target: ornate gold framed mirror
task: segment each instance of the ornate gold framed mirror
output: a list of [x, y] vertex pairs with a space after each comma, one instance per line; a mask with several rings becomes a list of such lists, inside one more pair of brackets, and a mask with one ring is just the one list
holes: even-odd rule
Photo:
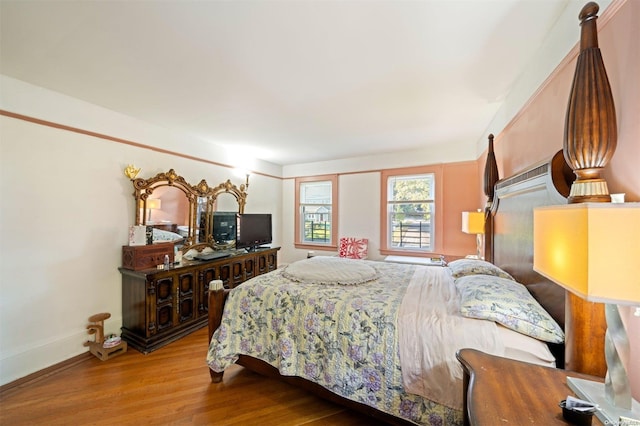
[[[153, 226], [154, 230], [154, 241], [172, 241], [181, 246], [183, 252], [192, 248], [199, 249], [207, 246], [217, 249], [230, 248], [235, 245], [235, 232], [223, 241], [216, 241], [214, 236], [216, 232], [214, 217], [219, 207], [224, 209], [227, 214], [244, 213], [247, 195], [245, 185], [236, 186], [229, 180], [211, 188], [204, 179], [194, 186], [190, 184], [172, 169], [148, 179], [136, 178], [136, 174], [127, 173], [132, 166], [125, 168], [125, 175], [131, 179], [134, 188], [135, 208], [135, 225]], [[222, 194], [230, 194], [231, 203], [226, 199], [222, 202]]]

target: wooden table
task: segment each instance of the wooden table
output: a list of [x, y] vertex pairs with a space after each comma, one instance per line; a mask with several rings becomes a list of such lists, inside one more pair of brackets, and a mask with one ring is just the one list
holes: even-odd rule
[[[548, 426], [569, 424], [563, 418], [561, 409], [558, 404], [569, 395], [575, 396], [566, 383], [566, 376], [583, 378], [602, 382], [602, 379], [585, 375], [490, 355], [474, 349], [462, 349], [456, 354], [463, 367], [464, 373], [464, 403], [465, 425], [541, 425]], [[603, 425], [594, 415], [592, 425]]]

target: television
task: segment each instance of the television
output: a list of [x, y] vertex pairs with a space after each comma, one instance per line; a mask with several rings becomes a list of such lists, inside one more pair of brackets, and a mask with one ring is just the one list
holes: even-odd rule
[[228, 242], [234, 240], [236, 237], [236, 218], [237, 212], [231, 212], [217, 211], [213, 213], [213, 230], [212, 235], [215, 242], [219, 244]]
[[261, 214], [253, 213], [251, 214], [238, 214], [236, 218], [236, 248], [245, 248], [251, 251], [264, 244], [270, 244], [272, 241], [272, 214]]

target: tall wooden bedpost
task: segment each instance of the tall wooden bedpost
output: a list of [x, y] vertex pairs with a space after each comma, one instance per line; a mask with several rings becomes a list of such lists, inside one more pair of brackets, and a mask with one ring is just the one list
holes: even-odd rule
[[[208, 299], [208, 308], [210, 312], [208, 324], [208, 341], [210, 342], [215, 331], [220, 325], [222, 321], [222, 317], [224, 308], [224, 304], [228, 295], [229, 291], [221, 286], [213, 289], [211, 285], [207, 293]], [[223, 372], [215, 372], [209, 368], [212, 383], [220, 383], [223, 379]]]
[[493, 261], [493, 239], [492, 241], [493, 231], [492, 208], [495, 192], [495, 184], [499, 179], [498, 169], [494, 151], [494, 135], [489, 133], [488, 140], [488, 150], [484, 173], [484, 192], [487, 197], [487, 202], [485, 206], [485, 237], [484, 258], [489, 261]]
[[[613, 98], [598, 43], [596, 22], [599, 6], [592, 1], [584, 6], [579, 15], [581, 23], [580, 53], [578, 57], [566, 115], [563, 149], [565, 158], [577, 177], [571, 188], [569, 203], [594, 202], [609, 202], [610, 198], [606, 182], [600, 175], [605, 166], [614, 154], [617, 141], [617, 129], [616, 116]], [[566, 320], [565, 333], [573, 337], [566, 342], [565, 357], [565, 368], [574, 371], [604, 377], [607, 371], [605, 359], [605, 339], [606, 325], [604, 304], [588, 302], [570, 292], [567, 292], [565, 311]]]

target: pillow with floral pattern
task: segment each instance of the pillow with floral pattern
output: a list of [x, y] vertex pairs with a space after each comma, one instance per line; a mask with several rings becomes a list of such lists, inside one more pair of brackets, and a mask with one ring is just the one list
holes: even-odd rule
[[459, 259], [448, 263], [448, 265], [452, 272], [454, 279], [469, 275], [492, 275], [507, 279], [515, 280], [510, 274], [489, 262], [477, 259]]
[[521, 333], [540, 340], [553, 343], [561, 343], [565, 340], [563, 330], [532, 296], [525, 286], [513, 280], [487, 275], [469, 275], [457, 279], [455, 283], [460, 297], [461, 314], [465, 317], [490, 320]]

